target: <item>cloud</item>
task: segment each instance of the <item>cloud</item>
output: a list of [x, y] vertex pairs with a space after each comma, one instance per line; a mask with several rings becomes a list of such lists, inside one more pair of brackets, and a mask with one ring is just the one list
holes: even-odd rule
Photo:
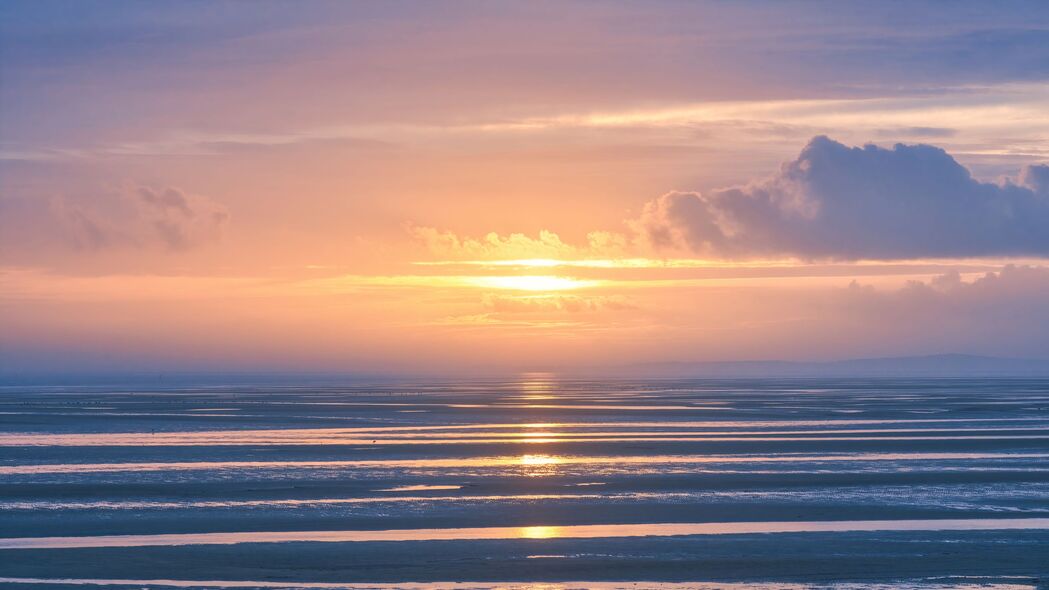
[[148, 187], [138, 187], [137, 194], [141, 201], [149, 205], [162, 212], [171, 210], [181, 214], [186, 217], [193, 217], [194, 213], [190, 207], [186, 196], [178, 190], [173, 188], [169, 188], [158, 190]]
[[892, 138], [901, 138], [905, 137], [912, 138], [922, 137], [931, 138], [947, 138], [956, 136], [959, 132], [954, 128], [918, 126], [913, 126], [909, 127], [885, 128], [876, 129], [875, 132], [879, 137]]
[[596, 230], [587, 234], [587, 246], [577, 246], [564, 242], [557, 233], [542, 229], [535, 238], [521, 233], [512, 233], [504, 236], [491, 231], [482, 238], [459, 236], [453, 232], [409, 224], [405, 227], [416, 243], [421, 245], [434, 255], [450, 260], [503, 260], [526, 259], [574, 259], [597, 255], [612, 255], [622, 253], [627, 245], [626, 238], [620, 234]]
[[206, 197], [190, 194], [176, 188], [135, 185], [116, 193], [92, 198], [90, 205], [65, 197], [54, 198], [50, 203], [51, 217], [68, 243], [77, 249], [91, 251], [124, 247], [159, 247], [170, 250], [186, 250], [217, 239], [230, 216], [223, 206]]
[[57, 219], [64, 229], [64, 235], [69, 243], [77, 249], [84, 250], [97, 250], [106, 248], [112, 245], [116, 236], [115, 231], [83, 208], [64, 199], [54, 199], [50, 205], [50, 210], [53, 216]]
[[646, 204], [639, 218], [630, 222], [643, 243], [660, 250], [677, 249], [730, 258], [785, 255], [806, 258], [857, 259], [882, 259], [1049, 254], [1049, 165], [1029, 166], [1023, 170], [1017, 183], [1008, 180], [998, 184], [979, 182], [944, 150], [930, 145], [895, 145], [891, 150], [871, 145], [852, 149], [821, 135], [812, 139], [796, 159], [783, 165], [778, 173], [765, 180], [743, 186], [707, 192], [670, 192]]
[[482, 296], [482, 304], [485, 308], [502, 313], [535, 313], [566, 312], [571, 313], [609, 311], [620, 311], [636, 309], [636, 305], [627, 298], [620, 295], [594, 296], [562, 295], [529, 295], [523, 296], [517, 295], [511, 296], [492, 293], [487, 293]]
[[204, 197], [189, 195], [175, 188], [154, 189], [149, 187], [138, 187], [136, 192], [140, 206], [139, 217], [152, 228], [154, 234], [168, 249], [181, 250], [193, 247], [203, 242], [215, 240], [230, 217], [224, 208], [213, 201]]
[[840, 318], [841, 324], [849, 328], [844, 331], [879, 344], [882, 352], [892, 354], [894, 350], [912, 353], [965, 352], [1039, 358], [1044, 358], [1049, 347], [1049, 308], [1045, 305], [1049, 292], [1049, 267], [1009, 265], [998, 271], [971, 278], [952, 272], [924, 281], [912, 281], [897, 290], [881, 290], [853, 283], [844, 291], [843, 296], [825, 300], [826, 305], [817, 310], [823, 316]]

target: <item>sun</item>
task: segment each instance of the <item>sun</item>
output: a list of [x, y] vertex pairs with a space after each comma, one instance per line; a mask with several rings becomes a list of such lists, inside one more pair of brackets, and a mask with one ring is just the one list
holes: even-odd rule
[[516, 276], [491, 276], [473, 277], [469, 280], [475, 285], [488, 288], [539, 292], [560, 291], [571, 290], [596, 286], [600, 282], [595, 280], [584, 280], [548, 275], [520, 275]]

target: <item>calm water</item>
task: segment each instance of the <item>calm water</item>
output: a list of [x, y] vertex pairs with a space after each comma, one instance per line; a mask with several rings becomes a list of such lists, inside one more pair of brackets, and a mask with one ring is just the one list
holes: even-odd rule
[[560, 381], [544, 375], [509, 381], [366, 386], [139, 388], [0, 388], [0, 584], [4, 587], [140, 587], [495, 588], [869, 588], [1032, 588], [1049, 577], [1049, 380]]

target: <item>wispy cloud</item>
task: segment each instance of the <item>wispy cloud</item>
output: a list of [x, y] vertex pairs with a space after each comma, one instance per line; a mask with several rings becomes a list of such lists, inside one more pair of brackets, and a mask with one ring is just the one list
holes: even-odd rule
[[555, 136], [644, 129], [653, 135], [646, 137], [681, 145], [704, 146], [731, 136], [735, 141], [773, 143], [794, 142], [818, 133], [848, 134], [850, 140], [932, 138], [944, 141], [955, 150], [966, 154], [1041, 157], [1049, 153], [1038, 139], [1049, 133], [1049, 116], [1043, 106], [1049, 99], [1049, 85], [1038, 83], [1007, 83], [998, 85], [941, 89], [925, 94], [826, 99], [720, 100], [619, 110], [540, 113], [524, 116], [456, 115], [445, 120], [411, 123], [371, 123], [334, 121], [327, 125], [251, 132], [171, 128], [157, 136], [88, 145], [46, 145], [9, 142], [0, 150], [0, 160], [53, 160], [124, 156], [213, 156], [249, 149], [280, 149], [320, 143], [336, 143], [357, 149], [386, 150], [399, 146], [439, 145], [443, 142], [488, 141], [495, 136], [511, 141], [522, 136], [544, 135]]

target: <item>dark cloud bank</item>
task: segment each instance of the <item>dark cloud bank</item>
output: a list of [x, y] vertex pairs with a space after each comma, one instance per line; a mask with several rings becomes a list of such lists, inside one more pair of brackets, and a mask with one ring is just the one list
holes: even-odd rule
[[647, 203], [635, 226], [645, 241], [657, 248], [681, 248], [704, 254], [736, 258], [783, 255], [807, 258], [857, 259], [884, 259], [1049, 254], [1049, 165], [1024, 167], [1018, 179], [996, 184], [976, 181], [967, 170], [942, 149], [933, 146], [896, 144], [891, 150], [871, 145], [853, 149], [821, 135], [812, 139], [796, 160], [787, 163], [771, 178], [744, 186], [703, 193], [674, 191]]

